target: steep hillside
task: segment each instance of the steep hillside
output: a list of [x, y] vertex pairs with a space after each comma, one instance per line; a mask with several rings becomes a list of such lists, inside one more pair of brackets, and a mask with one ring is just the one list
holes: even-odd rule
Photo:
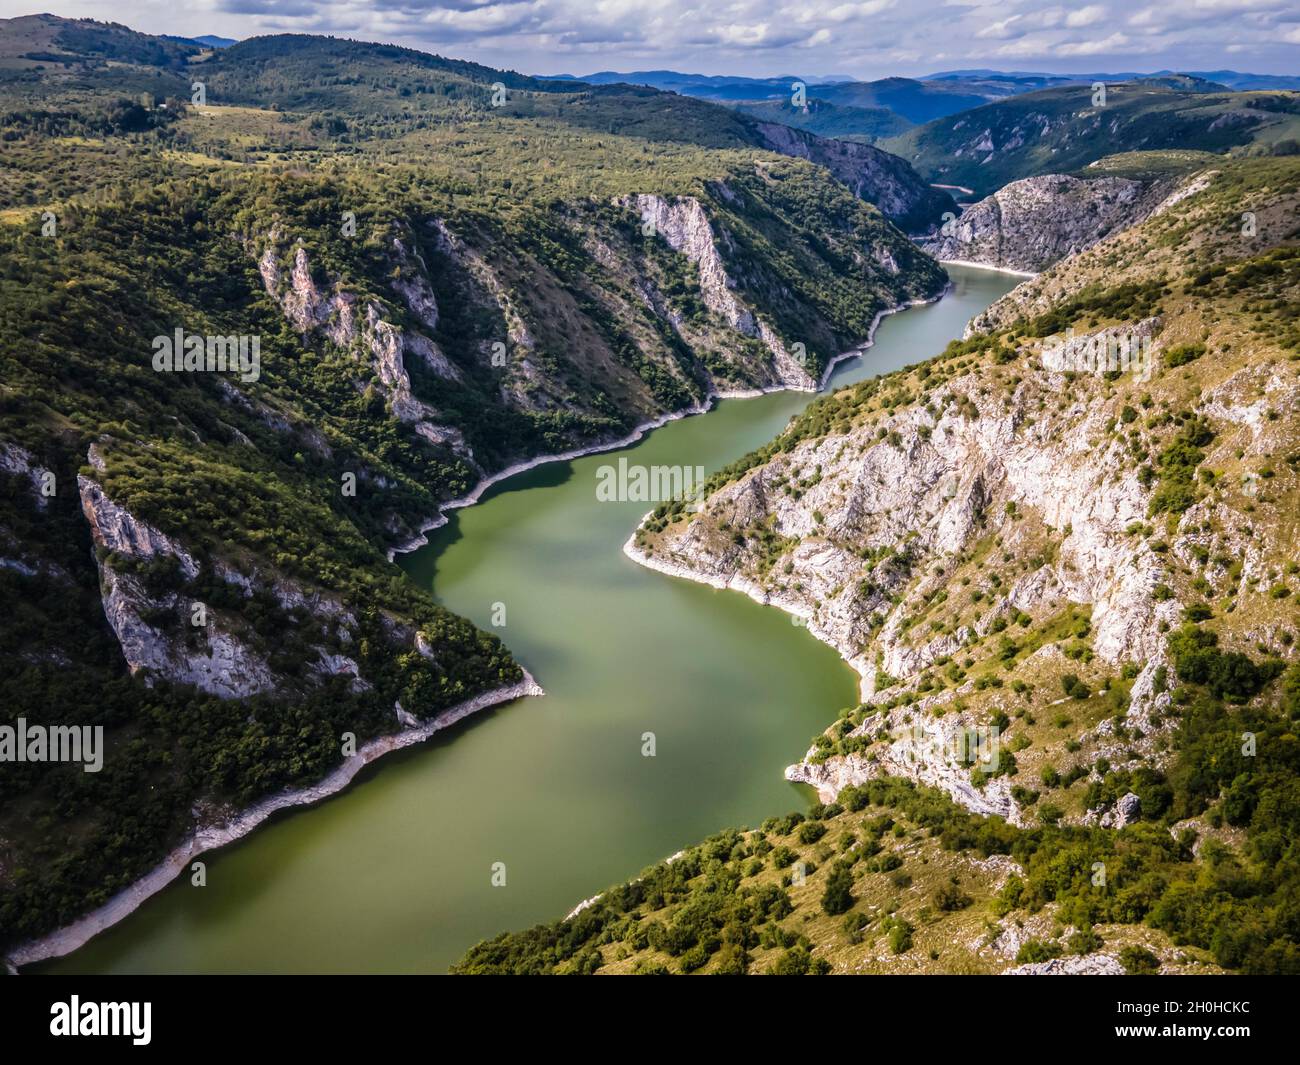
[[817, 137], [790, 127], [773, 123], [757, 123], [755, 129], [764, 147], [784, 155], [805, 159], [824, 167], [857, 196], [875, 204], [885, 216], [907, 232], [922, 229], [954, 206], [949, 194], [941, 190], [919, 185], [915, 179], [915, 172], [901, 159], [870, 145]]
[[982, 197], [1015, 180], [1052, 173], [1069, 173], [1116, 152], [1180, 149], [1220, 153], [1254, 144], [1264, 153], [1300, 135], [1300, 96], [1289, 92], [1223, 92], [1190, 90], [1141, 81], [1107, 84], [1105, 104], [1094, 104], [1094, 90], [1088, 85], [1065, 86], [1019, 95], [939, 119], [882, 142], [881, 146], [907, 159], [928, 181], [969, 187]]
[[1013, 182], [963, 211], [920, 242], [922, 248], [938, 259], [968, 262], [1034, 273], [1148, 217], [1189, 171], [1210, 166], [1216, 158], [1208, 153], [1182, 152], [1142, 152], [1106, 158], [1074, 175], [1052, 174]]
[[1295, 544], [1300, 503], [1300, 161], [1232, 161], [1187, 180], [1165, 210], [1044, 272], [996, 304], [941, 356], [899, 373], [847, 388], [814, 404], [769, 445], [715, 476], [698, 508], [666, 503], [647, 516], [626, 550], [647, 567], [742, 592], [793, 613], [861, 673], [862, 695], [786, 774], [816, 788], [823, 803], [809, 815], [718, 838], [606, 895], [573, 919], [483, 944], [464, 959], [463, 970], [826, 971], [1006, 971], [1018, 962], [1051, 971], [1196, 970], [1206, 963], [1257, 972], [1297, 972], [1300, 952], [1292, 917], [1300, 888], [1298, 791], [1300, 694]]

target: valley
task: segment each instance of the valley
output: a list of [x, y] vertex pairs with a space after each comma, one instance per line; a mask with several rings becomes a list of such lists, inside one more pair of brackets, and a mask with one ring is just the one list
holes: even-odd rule
[[[599, 468], [623, 459], [637, 467], [702, 465], [710, 475], [770, 438], [814, 398], [808, 393], [780, 392], [756, 398], [724, 400], [710, 413], [671, 422], [628, 448], [535, 468], [496, 485], [477, 504], [459, 511], [401, 564], [439, 603], [502, 637], [545, 688], [545, 696], [480, 712], [426, 745], [386, 757], [342, 796], [269, 825], [235, 846], [208, 856], [208, 886], [195, 889], [184, 875], [129, 918], [66, 958], [36, 967], [46, 972], [440, 971], [521, 913], [540, 921], [729, 823], [754, 822], [808, 802], [781, 774], [793, 756], [854, 697], [854, 678], [833, 653], [782, 616], [735, 597], [664, 579], [626, 560], [620, 548], [646, 508], [645, 502], [599, 500]], [[955, 290], [939, 301], [884, 318], [865, 356], [838, 364], [827, 387], [845, 386], [906, 364], [921, 350], [936, 350], [1016, 281], [993, 272], [953, 270]], [[505, 862], [505, 886], [491, 886], [494, 862]], [[365, 894], [381, 883], [384, 906], [366, 905]], [[642, 755], [647, 731], [657, 739], [654, 757]]]

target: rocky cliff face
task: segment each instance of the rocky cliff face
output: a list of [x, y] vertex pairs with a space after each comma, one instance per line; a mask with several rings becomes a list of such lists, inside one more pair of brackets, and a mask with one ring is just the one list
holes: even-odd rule
[[806, 369], [793, 358], [775, 329], [760, 315], [744, 304], [735, 292], [736, 284], [728, 274], [718, 243], [718, 237], [698, 199], [683, 197], [670, 201], [661, 196], [642, 194], [624, 201], [638, 212], [644, 225], [650, 226], [673, 248], [697, 267], [700, 291], [705, 305], [717, 314], [734, 330], [743, 336], [758, 339], [771, 354], [774, 380], [786, 387], [808, 390], [816, 387], [816, 382]]
[[[1013, 616], [1048, 620], [1085, 603], [1096, 658], [1117, 668], [1130, 661], [1154, 670], [1164, 651], [1159, 627], [1178, 620], [1177, 601], [1156, 602], [1151, 592], [1168, 576], [1165, 559], [1125, 531], [1145, 516], [1150, 494], [1124, 466], [1122, 442], [1100, 445], [1114, 402], [1094, 396], [1046, 416], [1041, 412], [1065, 387], [1064, 377], [1044, 366], [1013, 387], [982, 372], [960, 373], [907, 407], [862, 420], [850, 430], [799, 442], [711, 495], [698, 516], [659, 537], [647, 537], [631, 551], [644, 562], [741, 590], [805, 618], [811, 632], [835, 646], [862, 676], [863, 716], [840, 740], [868, 740], [887, 733], [891, 742], [824, 761], [815, 747], [789, 777], [816, 785], [828, 802], [841, 788], [880, 773], [899, 773], [942, 788], [971, 809], [1019, 820], [1006, 778], [975, 788], [957, 746], [960, 731], [978, 728], [984, 717], [954, 705], [976, 691], [974, 680], [961, 682], [951, 695], [929, 695], [903, 708], [887, 708], [900, 681], [909, 682], [972, 653]], [[956, 599], [952, 573], [982, 570], [977, 560], [994, 540], [1002, 553], [1032, 561], [992, 584], [965, 577], [985, 594], [960, 613], [933, 608], [936, 601]], [[1034, 653], [1045, 667], [1057, 651], [1048, 644]], [[1147, 701], [1139, 691], [1129, 712], [1145, 714]], [[913, 728], [918, 711], [928, 720], [919, 732]]]
[[[533, 456], [516, 442], [534, 424], [547, 434], [550, 451], [624, 437], [632, 426], [705, 404], [710, 397], [779, 388], [812, 389], [828, 359], [865, 337], [875, 312], [936, 293], [942, 274], [897, 231], [841, 190], [815, 242], [803, 232], [803, 201], [767, 200], [774, 179], [761, 167], [753, 172], [706, 184], [699, 195], [628, 194], [600, 207], [567, 210], [547, 240], [572, 250], [561, 265], [510, 243], [477, 221], [431, 217], [390, 224], [380, 235], [382, 274], [365, 262], [355, 275], [321, 270], [322, 253], [278, 223], [251, 243], [264, 287], [294, 329], [311, 342], [347, 352], [357, 363], [356, 388], [377, 390], [407, 432], [459, 458], [476, 478]], [[790, 163], [781, 180], [819, 181], [808, 168]], [[853, 269], [831, 271], [822, 249], [853, 261]], [[782, 256], [772, 257], [757, 242], [781, 240]], [[809, 285], [826, 299], [818, 303], [799, 290]]]
[[[292, 250], [292, 265], [286, 278], [280, 266], [282, 231], [273, 230], [257, 264], [267, 293], [277, 300], [290, 323], [302, 334], [318, 333], [340, 348], [367, 353], [371, 368], [396, 417], [433, 444], [445, 446], [472, 464], [474, 455], [458, 429], [437, 423], [438, 411], [413, 396], [405, 358], [409, 356], [420, 360], [431, 372], [453, 383], [461, 379], [460, 372], [429, 337], [413, 330], [404, 330], [386, 319], [384, 305], [369, 299], [358, 314], [359, 298], [335, 278], [324, 291], [315, 282], [308, 252], [300, 243]], [[426, 278], [418, 271], [399, 238], [392, 239], [399, 269], [405, 270], [391, 286], [423, 324], [435, 329], [438, 321], [437, 302]]]
[[825, 167], [860, 198], [876, 205], [884, 215], [907, 232], [918, 231], [932, 224], [946, 211], [956, 210], [951, 197], [944, 191], [927, 184], [904, 159], [869, 145], [817, 136], [781, 124], [761, 122], [756, 125], [766, 147], [782, 154], [805, 159]]
[[[131, 673], [142, 671], [177, 683], [192, 684], [206, 692], [223, 697], [243, 697], [275, 689], [277, 683], [265, 658], [253, 652], [241, 639], [215, 621], [193, 628], [194, 641], [186, 641], [179, 626], [189, 624], [194, 602], [172, 591], [150, 593], [134, 568], [172, 560], [186, 580], [197, 576], [200, 568], [191, 555], [173, 539], [137, 519], [106, 496], [98, 483], [85, 476], [77, 478], [82, 508], [101, 556], [98, 560], [105, 615], [120, 644]], [[160, 628], [158, 619], [167, 614], [167, 633]]]
[[1164, 184], [1107, 176], [1086, 179], [1058, 174], [1024, 179], [1008, 185], [963, 211], [919, 243], [928, 253], [942, 260], [956, 260], [1035, 273], [1104, 239], [1108, 235], [1142, 221], [1161, 201]]
[[[279, 574], [270, 566], [244, 558], [239, 564], [220, 558], [198, 559], [179, 539], [165, 534], [112, 499], [93, 476], [77, 476], [80, 505], [94, 544], [104, 613], [131, 674], [140, 673], [150, 685], [159, 678], [229, 700], [267, 693], [293, 696], [331, 677], [347, 677], [350, 692], [363, 693], [373, 689], [351, 651], [358, 631], [358, 613], [334, 593]], [[305, 659], [306, 669], [289, 674], [271, 664], [271, 650], [246, 619], [244, 608], [260, 595], [260, 610], [274, 609], [294, 635], [293, 648]], [[384, 618], [383, 633], [400, 654], [410, 650], [435, 663], [438, 655], [425, 634], [404, 619], [390, 615]], [[207, 602], [208, 576], [227, 587], [219, 606]], [[96, 471], [107, 467], [97, 448], [92, 446], [89, 461]], [[417, 720], [398, 706], [396, 719], [404, 725]], [[291, 643], [286, 638], [274, 650], [284, 651]]]

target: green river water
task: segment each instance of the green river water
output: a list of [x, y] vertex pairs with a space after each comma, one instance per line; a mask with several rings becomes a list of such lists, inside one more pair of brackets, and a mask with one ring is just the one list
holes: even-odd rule
[[[800, 393], [776, 393], [753, 399], [724, 401], [706, 415], [674, 421], [623, 450], [538, 467], [493, 487], [476, 506], [454, 511], [426, 547], [400, 559], [408, 573], [449, 608], [490, 629], [502, 603], [506, 624], [495, 629], [548, 693], [478, 714], [425, 744], [381, 759], [345, 792], [322, 804], [279, 817], [241, 842], [207, 856], [207, 887], [197, 888], [182, 877], [76, 953], [36, 968], [53, 972], [442, 972], [479, 939], [562, 916], [579, 901], [719, 829], [754, 824], [812, 802], [811, 792], [785, 782], [782, 774], [843, 706], [856, 702], [856, 677], [831, 650], [779, 612], [736, 594], [657, 574], [630, 562], [620, 549], [650, 504], [596, 502], [596, 470], [624, 455], [630, 463], [720, 468], [766, 442], [815, 397]], [[866, 356], [839, 364], [830, 387], [848, 384], [937, 354], [981, 310], [1019, 281], [1010, 275], [953, 266], [954, 289], [939, 302], [885, 317]], [[653, 731], [658, 753], [644, 758], [642, 736]], [[505, 886], [492, 886], [494, 863], [504, 863]]]

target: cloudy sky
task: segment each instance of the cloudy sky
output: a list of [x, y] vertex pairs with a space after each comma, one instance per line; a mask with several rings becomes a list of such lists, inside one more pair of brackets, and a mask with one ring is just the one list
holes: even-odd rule
[[759, 75], [848, 75], [865, 78], [970, 67], [1069, 72], [1229, 68], [1264, 73], [1300, 74], [1300, 4], [1295, 0], [1121, 0], [1064, 4], [1029, 0], [625, 0], [180, 0], [0, 0], [0, 16], [28, 14], [38, 10], [117, 21], [146, 32], [186, 35], [210, 33], [239, 38], [275, 32], [308, 32], [403, 44], [439, 53], [540, 74], [664, 68], [696, 72]]

